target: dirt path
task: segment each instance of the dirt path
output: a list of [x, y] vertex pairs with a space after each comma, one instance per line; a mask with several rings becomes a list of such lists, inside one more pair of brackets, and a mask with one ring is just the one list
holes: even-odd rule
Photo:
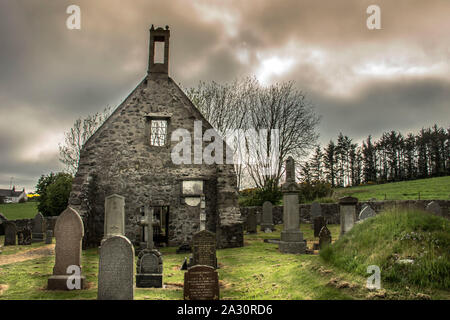
[[0, 253], [0, 266], [3, 265], [25, 261], [39, 258], [51, 255], [55, 254], [54, 253], [54, 249], [55, 245], [54, 244], [50, 244], [50, 245], [45, 246], [28, 250], [26, 251], [14, 254], [6, 255], [1, 255]]

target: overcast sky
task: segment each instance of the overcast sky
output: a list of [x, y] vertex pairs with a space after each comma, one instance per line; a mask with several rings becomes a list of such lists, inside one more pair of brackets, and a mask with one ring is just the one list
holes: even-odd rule
[[[406, 133], [436, 124], [446, 127], [450, 125], [450, 2], [446, 0], [369, 0], [310, 0], [271, 1], [267, 0], [226, 1], [138, 0], [129, 1], [111, 0], [0, 0], [0, 188], [8, 188], [12, 176], [17, 187], [33, 190], [39, 175], [63, 169], [58, 160], [58, 143], [63, 141], [64, 134], [78, 117], [101, 111], [108, 105], [116, 107], [147, 74], [149, 30], [151, 24], [170, 27], [170, 76], [185, 87], [196, 85], [199, 80], [224, 82], [248, 75], [254, 75], [264, 84], [288, 80], [294, 80], [297, 87], [305, 92], [322, 119], [319, 129], [320, 141], [325, 143], [342, 131], [358, 142], [370, 134], [377, 138], [386, 130], [397, 130]], [[73, 3], [81, 8], [81, 30], [66, 29], [67, 7]], [[381, 8], [381, 30], [368, 30], [366, 8], [375, 3]]]

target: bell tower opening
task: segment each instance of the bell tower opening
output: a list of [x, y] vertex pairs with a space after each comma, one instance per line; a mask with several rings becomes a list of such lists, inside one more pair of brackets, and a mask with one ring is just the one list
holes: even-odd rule
[[168, 25], [164, 29], [160, 27], [156, 28], [156, 30], [152, 24], [150, 31], [149, 57], [148, 74], [150, 75], [155, 74], [168, 75], [169, 57], [169, 45], [170, 31]]

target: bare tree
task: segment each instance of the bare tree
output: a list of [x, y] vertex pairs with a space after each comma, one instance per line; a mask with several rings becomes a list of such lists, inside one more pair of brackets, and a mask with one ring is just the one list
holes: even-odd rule
[[79, 159], [81, 150], [84, 144], [104, 122], [111, 114], [111, 107], [106, 107], [102, 112], [98, 112], [92, 115], [89, 115], [84, 118], [80, 118], [75, 121], [73, 126], [69, 131], [65, 132], [65, 143], [59, 145], [60, 161], [66, 165], [66, 171], [74, 176], [78, 168]]
[[240, 188], [244, 179], [248, 176], [254, 185], [261, 188], [271, 185], [277, 186], [283, 173], [283, 165], [288, 156], [299, 159], [307, 154], [308, 149], [313, 147], [318, 137], [315, 131], [321, 117], [315, 115], [313, 107], [302, 92], [295, 89], [293, 82], [278, 83], [265, 88], [254, 78], [245, 78], [240, 81], [235, 81], [230, 84], [218, 84], [214, 82], [208, 84], [201, 82], [197, 88], [187, 90], [187, 94], [209, 122], [224, 137], [228, 130], [242, 130], [246, 134], [240, 136], [238, 144], [234, 146], [235, 152], [245, 162], [235, 163]]

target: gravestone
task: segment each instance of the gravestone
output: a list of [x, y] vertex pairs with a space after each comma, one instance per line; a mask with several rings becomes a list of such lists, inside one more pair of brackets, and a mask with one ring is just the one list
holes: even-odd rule
[[192, 242], [193, 252], [193, 265], [206, 265], [217, 269], [216, 246], [216, 235], [210, 231], [204, 230], [194, 234]]
[[32, 241], [32, 232], [28, 227], [24, 227], [23, 230], [19, 231], [17, 234], [18, 241], [18, 245], [31, 245]]
[[124, 236], [118, 235], [116, 236], [111, 236], [104, 240], [100, 249], [98, 280], [98, 300], [133, 300], [134, 296], [134, 249], [132, 243]]
[[145, 218], [140, 221], [139, 224], [144, 227], [145, 231], [144, 233], [145, 237], [144, 241], [146, 244], [146, 248], [141, 251], [138, 256], [137, 263], [136, 286], [142, 288], [152, 288], [150, 287], [161, 288], [163, 285], [163, 263], [161, 254], [158, 250], [154, 249], [153, 236], [153, 211], [147, 205], [145, 208]]
[[299, 209], [299, 201], [298, 196], [299, 188], [295, 180], [295, 163], [293, 158], [289, 157], [286, 162], [286, 182], [282, 185], [283, 199], [283, 230], [281, 233], [281, 240], [279, 243], [279, 250], [283, 253], [295, 253], [300, 254], [306, 252], [306, 244], [303, 238], [303, 234], [300, 230]]
[[104, 234], [102, 242], [110, 237], [118, 235], [125, 235], [125, 198], [117, 194], [113, 194], [105, 198], [105, 205], [104, 228]]
[[184, 300], [219, 300], [219, 285], [218, 274], [213, 267], [209, 266], [199, 265], [195, 265], [197, 266], [190, 267], [184, 275]]
[[359, 220], [362, 221], [368, 218], [376, 216], [376, 212], [369, 206], [367, 204], [361, 211], [359, 215]]
[[45, 217], [41, 213], [37, 213], [33, 220], [32, 233], [32, 241], [33, 243], [42, 242], [44, 241]]
[[324, 226], [323, 226], [319, 233], [319, 248], [322, 249], [326, 246], [331, 244], [332, 240], [331, 233], [327, 227], [326, 225]]
[[53, 232], [52, 230], [48, 230], [47, 229], [46, 234], [45, 244], [52, 244]]
[[273, 206], [271, 202], [266, 200], [263, 204], [263, 211], [261, 223], [261, 231], [266, 232], [271, 232], [275, 230], [274, 228], [273, 217]]
[[442, 215], [442, 210], [438, 202], [434, 201], [431, 201], [426, 207], [426, 211], [430, 212], [431, 213], [438, 215]]
[[3, 223], [9, 220], [1, 213], [0, 214], [0, 235], [4, 235], [5, 234], [4, 231], [4, 227]]
[[257, 233], [257, 222], [255, 210], [254, 208], [250, 208], [248, 213], [247, 216], [246, 223], [247, 233], [252, 234]]
[[314, 202], [311, 204], [310, 211], [310, 216], [312, 220], [317, 217], [322, 216], [322, 212], [320, 203], [316, 202]]
[[345, 197], [340, 199], [339, 198], [340, 221], [341, 235], [345, 234], [346, 233], [352, 229], [355, 223], [356, 219], [356, 205], [358, 201], [358, 199], [353, 197]]
[[4, 222], [3, 223], [5, 232], [4, 245], [4, 246], [15, 245], [16, 245], [17, 231], [17, 229], [16, 224], [10, 221], [6, 221]]
[[326, 219], [322, 216], [318, 216], [314, 218], [313, 223], [314, 233], [314, 237], [318, 237], [321, 229], [322, 229], [322, 227], [326, 225], [325, 220]]
[[84, 289], [85, 277], [81, 275], [81, 258], [82, 240], [84, 233], [84, 228], [82, 220], [79, 214], [73, 208], [68, 207], [64, 212], [60, 214], [56, 222], [54, 233], [56, 239], [55, 252], [55, 264], [53, 270], [53, 274], [48, 280], [48, 290], [61, 290]]

